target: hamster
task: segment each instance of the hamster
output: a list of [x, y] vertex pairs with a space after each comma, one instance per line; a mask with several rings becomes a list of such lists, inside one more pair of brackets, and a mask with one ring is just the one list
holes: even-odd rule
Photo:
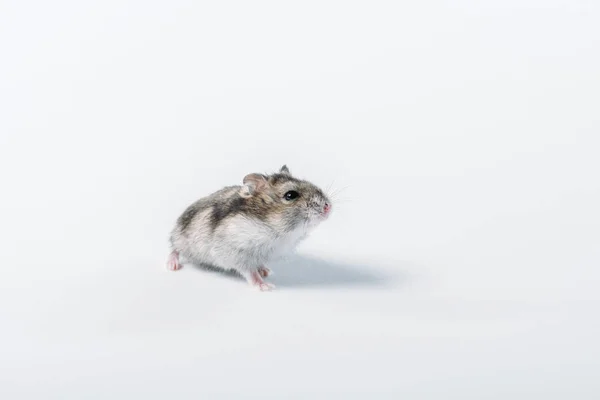
[[271, 270], [266, 266], [270, 261], [290, 251], [318, 225], [329, 217], [332, 210], [332, 202], [322, 190], [310, 182], [293, 177], [285, 164], [277, 173], [266, 175], [255, 173], [244, 176], [243, 185], [226, 187], [197, 201], [188, 207], [178, 219], [170, 237], [172, 251], [168, 259], [167, 268], [173, 271], [180, 269], [184, 262], [200, 265], [206, 265], [225, 270], [234, 270], [246, 279], [250, 285], [262, 291], [274, 289], [273, 285], [262, 280], [271, 274]]

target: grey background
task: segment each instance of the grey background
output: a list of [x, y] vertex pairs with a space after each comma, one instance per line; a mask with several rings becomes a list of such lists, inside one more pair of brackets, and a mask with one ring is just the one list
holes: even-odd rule
[[[600, 6], [592, 1], [261, 2], [121, 1], [0, 2], [0, 313], [0, 397], [7, 399], [251, 398], [596, 399], [600, 396], [599, 334], [600, 144]], [[276, 292], [256, 293], [239, 280], [188, 267], [174, 274], [165, 271], [168, 232], [179, 213], [193, 200], [225, 185], [239, 183], [246, 173], [272, 171], [286, 162], [297, 175], [341, 190], [334, 213], [289, 261], [274, 264]]]

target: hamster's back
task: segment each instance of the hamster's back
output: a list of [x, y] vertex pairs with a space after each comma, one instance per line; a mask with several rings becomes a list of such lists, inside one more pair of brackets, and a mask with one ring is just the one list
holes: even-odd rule
[[181, 215], [177, 220], [176, 224], [171, 234], [171, 242], [174, 248], [182, 249], [187, 249], [198, 243], [207, 242], [212, 234], [212, 230], [210, 229], [213, 210], [229, 200], [238, 196], [240, 186], [229, 186], [198, 200], [189, 206]]

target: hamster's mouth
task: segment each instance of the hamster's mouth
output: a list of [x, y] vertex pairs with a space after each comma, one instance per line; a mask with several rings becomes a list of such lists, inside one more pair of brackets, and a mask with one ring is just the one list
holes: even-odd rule
[[307, 222], [312, 225], [313, 224], [318, 224], [328, 219], [329, 215], [329, 213], [318, 212], [314, 212], [308, 215]]
[[327, 209], [327, 210], [322, 211], [318, 213], [319, 218], [322, 220], [324, 220], [328, 219], [331, 213], [331, 209]]
[[330, 203], [326, 203], [326, 205], [322, 208], [313, 208], [313, 209], [309, 211], [308, 216], [309, 220], [310, 220], [314, 223], [319, 223], [329, 218], [330, 215], [332, 210]]

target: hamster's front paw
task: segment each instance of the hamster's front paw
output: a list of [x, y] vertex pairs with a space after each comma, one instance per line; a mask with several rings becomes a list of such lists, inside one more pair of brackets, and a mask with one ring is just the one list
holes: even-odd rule
[[274, 285], [263, 281], [260, 270], [261, 269], [257, 269], [257, 270], [247, 273], [246, 277], [249, 284], [254, 287], [262, 291], [269, 291], [275, 288]]
[[275, 285], [266, 282], [262, 282], [254, 286], [257, 288], [261, 291], [270, 291], [274, 289], [275, 289]]
[[258, 272], [262, 278], [265, 278], [271, 275], [272, 275], [272, 270], [264, 266], [258, 268]]

